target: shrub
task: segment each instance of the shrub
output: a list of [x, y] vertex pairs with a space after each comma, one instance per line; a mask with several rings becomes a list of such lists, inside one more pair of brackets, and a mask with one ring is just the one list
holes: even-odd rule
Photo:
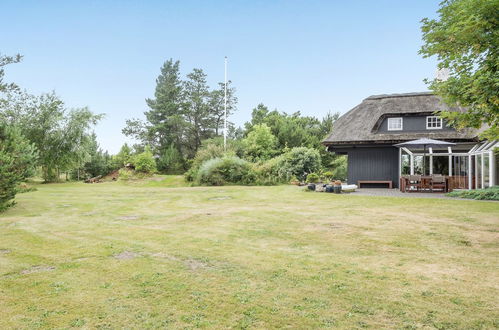
[[470, 190], [464, 190], [454, 191], [447, 194], [448, 196], [453, 197], [457, 197], [473, 199], [480, 200], [492, 200], [499, 201], [499, 186], [495, 186], [488, 188], [484, 189]]
[[273, 185], [281, 183], [289, 182], [292, 175], [288, 174], [282, 169], [282, 165], [284, 161], [285, 155], [280, 155], [282, 156], [275, 157], [265, 162], [259, 164], [255, 166], [255, 170], [257, 175], [257, 184], [264, 185]]
[[314, 173], [319, 171], [321, 166], [321, 159], [320, 155], [318, 151], [314, 149], [303, 147], [296, 147], [285, 153], [279, 165], [281, 167], [280, 171], [286, 175], [290, 177], [294, 175], [301, 181], [305, 180], [307, 173]]
[[133, 176], [134, 173], [133, 170], [125, 168], [123, 168], [119, 170], [119, 179], [122, 180], [130, 180]]
[[235, 156], [226, 156], [222, 158], [209, 159], [201, 165], [197, 174], [196, 181], [201, 184], [213, 185], [236, 184], [253, 184], [256, 180], [256, 176], [251, 163], [248, 162]]
[[322, 177], [325, 182], [326, 181], [332, 181], [334, 177], [334, 173], [331, 171], [327, 171], [322, 174]]
[[309, 183], [315, 183], [319, 182], [320, 178], [318, 174], [314, 173], [311, 173], [307, 175], [306, 181]]
[[292, 149], [285, 153], [277, 157], [275, 157], [257, 166], [257, 172], [260, 184], [268, 184], [287, 183], [294, 177], [300, 181], [304, 181], [306, 179], [307, 173], [310, 173], [319, 171], [321, 164], [321, 159], [317, 150], [304, 147], [298, 147]]
[[208, 160], [215, 158], [222, 158], [225, 156], [239, 156], [243, 154], [241, 145], [240, 141], [230, 140], [227, 141], [227, 151], [224, 150], [223, 142], [223, 138], [212, 138], [204, 141], [199, 149], [198, 149], [189, 169], [184, 176], [187, 181], [196, 181], [198, 171], [201, 165]]
[[333, 160], [330, 165], [331, 166], [333, 170], [331, 171], [332, 175], [332, 179], [336, 179], [344, 181], [346, 181], [347, 177], [347, 157], [345, 156], [339, 156]]
[[153, 155], [149, 147], [147, 146], [143, 152], [139, 154], [134, 157], [133, 162], [136, 171], [146, 173], [152, 173], [156, 172], [156, 163]]

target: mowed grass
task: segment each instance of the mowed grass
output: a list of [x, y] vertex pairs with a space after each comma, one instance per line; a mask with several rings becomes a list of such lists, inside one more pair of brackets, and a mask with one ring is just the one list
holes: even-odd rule
[[0, 328], [236, 328], [414, 328], [499, 328], [498, 297], [499, 203], [467, 200], [368, 197], [306, 192], [295, 186], [257, 187], [184, 187], [178, 178], [167, 177], [164, 181], [153, 181], [131, 184], [113, 182], [89, 185], [81, 183], [38, 185], [38, 191], [18, 195], [17, 206], [0, 215]]

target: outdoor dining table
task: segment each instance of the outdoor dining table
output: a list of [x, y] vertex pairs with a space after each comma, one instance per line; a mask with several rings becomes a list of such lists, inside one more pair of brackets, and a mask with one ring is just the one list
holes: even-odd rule
[[[431, 190], [432, 181], [433, 177], [430, 175], [421, 175], [421, 189], [419, 190], [412, 190], [410, 191], [419, 192], [436, 192]], [[401, 176], [400, 179], [399, 189], [403, 192], [406, 192], [406, 188], [408, 183], [409, 183], [409, 176]], [[442, 192], [448, 192], [452, 190], [450, 187], [450, 177], [448, 176], [444, 176], [445, 182], [445, 187]]]

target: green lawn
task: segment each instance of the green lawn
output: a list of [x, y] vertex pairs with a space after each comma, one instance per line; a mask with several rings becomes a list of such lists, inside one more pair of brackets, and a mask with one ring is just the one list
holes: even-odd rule
[[111, 182], [91, 185], [80, 183], [38, 185], [38, 191], [17, 195], [17, 206], [0, 215], [0, 328], [66, 328], [75, 327], [98, 328], [189, 328], [202, 327], [225, 328], [362, 328], [493, 328], [499, 326], [498, 300], [499, 203], [483, 201], [373, 197], [306, 192], [295, 186], [260, 187], [182, 187], [182, 180], [169, 176], [165, 181], [134, 183]]

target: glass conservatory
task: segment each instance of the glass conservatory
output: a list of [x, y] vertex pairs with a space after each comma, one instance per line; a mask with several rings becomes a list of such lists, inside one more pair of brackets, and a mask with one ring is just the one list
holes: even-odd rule
[[452, 189], [478, 189], [485, 188], [499, 184], [498, 181], [499, 157], [495, 154], [499, 146], [499, 141], [487, 141], [476, 144], [463, 143], [450, 147], [437, 149], [429, 148], [425, 151], [421, 150], [410, 150], [405, 147], [399, 148], [399, 158], [400, 168], [399, 175], [416, 175], [425, 173], [430, 175], [439, 174], [449, 177], [449, 181]]

